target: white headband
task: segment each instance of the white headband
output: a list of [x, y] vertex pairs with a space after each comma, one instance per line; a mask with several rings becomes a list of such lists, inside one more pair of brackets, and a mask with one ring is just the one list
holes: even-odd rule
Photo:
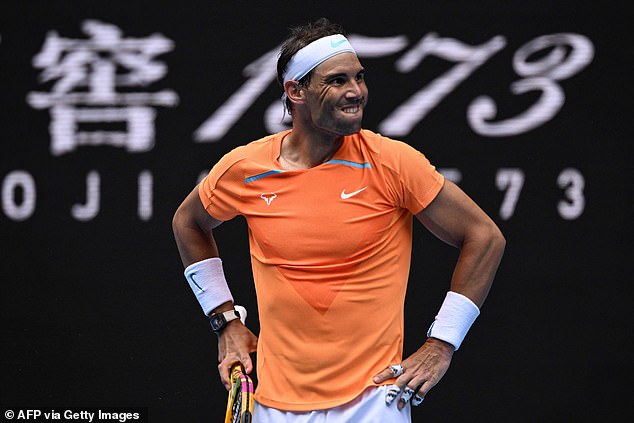
[[[356, 53], [346, 37], [341, 34], [336, 34], [324, 37], [312, 42], [301, 49], [292, 57], [287, 66], [287, 69], [283, 76], [284, 83], [290, 80], [299, 80], [324, 61], [340, 53], [349, 52]], [[286, 95], [284, 92], [282, 99], [285, 106]]]

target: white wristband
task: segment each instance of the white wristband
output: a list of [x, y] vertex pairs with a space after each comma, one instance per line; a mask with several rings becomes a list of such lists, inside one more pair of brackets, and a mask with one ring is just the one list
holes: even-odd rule
[[449, 291], [434, 321], [427, 332], [427, 336], [436, 338], [452, 344], [457, 351], [468, 331], [480, 312], [479, 308], [467, 297], [452, 291]]
[[205, 314], [209, 315], [213, 309], [224, 303], [229, 301], [233, 302], [233, 298], [228, 286], [225, 278], [221, 259], [216, 257], [203, 260], [192, 264], [187, 267], [184, 272], [186, 278], [192, 290], [196, 296]]

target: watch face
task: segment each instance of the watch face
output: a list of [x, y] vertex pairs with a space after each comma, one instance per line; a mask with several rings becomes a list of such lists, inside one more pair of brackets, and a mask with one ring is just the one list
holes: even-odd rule
[[213, 330], [217, 331], [221, 330], [224, 326], [226, 322], [224, 317], [223, 314], [219, 314], [212, 316], [210, 319], [210, 324]]

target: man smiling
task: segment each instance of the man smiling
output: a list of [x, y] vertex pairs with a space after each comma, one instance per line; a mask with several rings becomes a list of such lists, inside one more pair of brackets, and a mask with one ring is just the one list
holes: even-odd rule
[[[496, 225], [464, 192], [437, 172], [425, 156], [408, 145], [362, 129], [362, 119], [368, 96], [364, 69], [340, 26], [323, 19], [294, 29], [280, 51], [277, 77], [284, 91], [283, 104], [292, 117], [292, 129], [251, 142], [226, 154], [181, 204], [173, 219], [174, 233], [188, 281], [206, 314], [212, 316], [219, 343], [220, 380], [228, 387], [230, 366], [240, 362], [248, 373], [254, 368], [249, 354], [258, 350], [258, 382], [254, 422], [410, 422], [410, 402], [418, 406], [428, 391], [440, 381], [487, 296], [504, 250], [505, 240]], [[410, 265], [413, 216], [440, 239], [460, 249], [447, 295], [419, 350], [403, 360], [404, 304]], [[258, 301], [260, 333], [258, 338], [236, 318], [232, 294], [226, 281], [213, 233], [217, 225], [238, 215], [245, 216], [248, 225], [252, 268]]]

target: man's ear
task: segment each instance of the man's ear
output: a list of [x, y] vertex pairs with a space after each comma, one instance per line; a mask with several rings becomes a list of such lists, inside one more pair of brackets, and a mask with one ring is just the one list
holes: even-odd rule
[[302, 87], [298, 81], [291, 80], [284, 82], [284, 89], [287, 97], [292, 103], [296, 104], [300, 104], [304, 102], [304, 92]]

